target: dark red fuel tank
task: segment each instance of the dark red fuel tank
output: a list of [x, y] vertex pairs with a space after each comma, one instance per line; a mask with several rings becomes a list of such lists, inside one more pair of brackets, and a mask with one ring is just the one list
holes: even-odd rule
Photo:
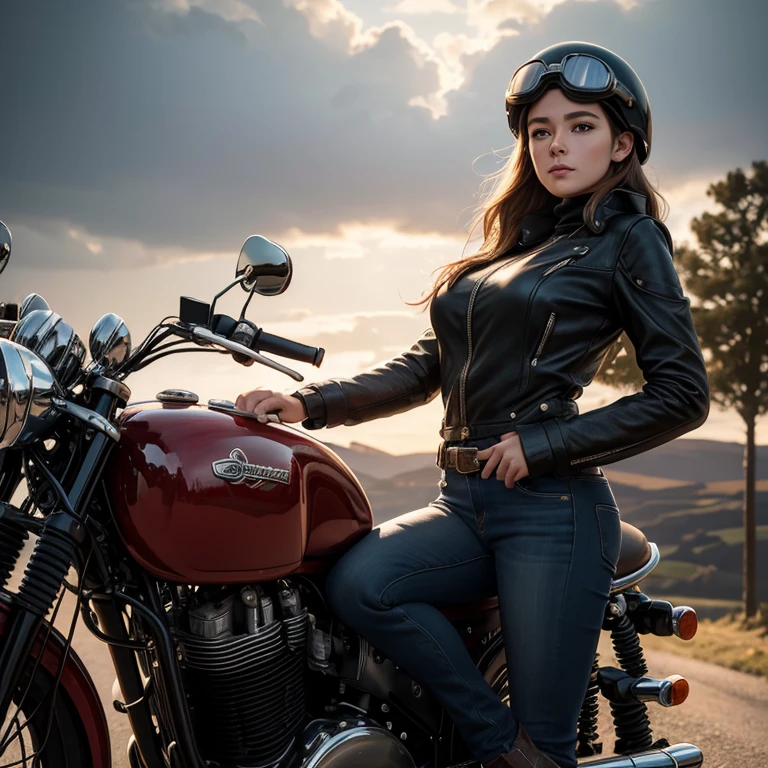
[[120, 416], [121, 438], [111, 456], [107, 475], [117, 528], [129, 552], [141, 566], [159, 578], [188, 584], [237, 583], [271, 580], [293, 573], [319, 572], [373, 527], [372, 511], [364, 491], [347, 465], [325, 445], [286, 425], [260, 423], [254, 419], [217, 411], [201, 405], [152, 402], [130, 405]]

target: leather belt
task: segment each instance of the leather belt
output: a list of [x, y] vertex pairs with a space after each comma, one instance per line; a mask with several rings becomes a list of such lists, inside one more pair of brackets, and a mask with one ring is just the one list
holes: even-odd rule
[[[455, 468], [459, 473], [468, 474], [480, 470], [487, 460], [478, 460], [477, 456], [479, 448], [475, 447], [447, 446], [444, 441], [438, 448], [436, 463], [440, 469]], [[602, 475], [601, 469], [596, 466], [574, 470], [571, 476], [577, 476], [581, 474]]]

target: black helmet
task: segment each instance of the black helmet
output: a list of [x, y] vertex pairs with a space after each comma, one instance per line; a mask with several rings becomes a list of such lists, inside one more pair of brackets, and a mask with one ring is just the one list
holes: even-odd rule
[[507, 91], [505, 101], [509, 127], [515, 137], [519, 138], [520, 119], [526, 106], [538, 99], [548, 88], [557, 85], [570, 98], [576, 101], [600, 101], [604, 109], [622, 130], [632, 131], [635, 136], [634, 147], [641, 165], [647, 161], [651, 150], [652, 125], [650, 104], [643, 84], [631, 66], [617, 54], [601, 46], [581, 41], [568, 41], [545, 48], [519, 67], [511, 78]]

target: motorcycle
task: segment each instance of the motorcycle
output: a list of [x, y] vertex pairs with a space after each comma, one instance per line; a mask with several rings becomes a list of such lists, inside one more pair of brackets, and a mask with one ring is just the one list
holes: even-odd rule
[[[442, 768], [477, 765], [448, 716], [429, 691], [331, 614], [324, 597], [324, 578], [334, 560], [373, 528], [373, 514], [363, 488], [345, 463], [324, 444], [270, 416], [266, 423], [222, 400], [201, 404], [193, 391], [168, 389], [151, 401], [129, 403], [128, 376], [166, 356], [183, 352], [224, 353], [243, 365], [260, 363], [302, 382], [303, 376], [262, 353], [320, 365], [325, 351], [267, 333], [244, 317], [251, 298], [285, 292], [292, 275], [291, 257], [277, 244], [257, 234], [245, 240], [232, 282], [208, 302], [182, 296], [178, 317], [164, 318], [135, 349], [125, 322], [113, 313], [101, 317], [89, 335], [90, 361], [77, 334], [38, 294], [0, 306], [0, 612], [0, 746], [3, 766], [110, 767], [110, 739], [104, 712], [85, 664], [70, 647], [77, 616], [109, 649], [115, 670], [114, 703], [131, 724], [127, 752], [131, 768]], [[703, 753], [694, 745], [653, 738], [646, 703], [675, 707], [685, 700], [689, 686], [683, 677], [650, 678], [639, 639], [644, 633], [692, 638], [698, 622], [693, 609], [646, 597], [638, 585], [659, 563], [659, 550], [636, 528], [623, 522], [621, 554], [605, 613], [604, 630], [610, 633], [619, 667], [602, 667], [596, 654], [578, 725], [578, 756], [586, 759], [603, 753], [597, 726], [599, 698], [607, 699], [615, 723], [617, 755], [584, 763], [603, 768], [700, 767]], [[508, 701], [509, 685], [497, 599], [442, 608], [455, 625], [481, 673], [503, 701]], [[248, 294], [238, 320], [215, 312], [216, 300], [239, 284]], [[52, 626], [66, 591], [73, 592], [78, 607], [67, 637]], [[31, 532], [37, 539], [19, 587], [12, 592], [8, 581]], [[6, 267], [11, 249], [10, 233], [3, 224], [0, 228], [0, 272]], [[18, 488], [27, 494], [17, 506], [10, 502]]]

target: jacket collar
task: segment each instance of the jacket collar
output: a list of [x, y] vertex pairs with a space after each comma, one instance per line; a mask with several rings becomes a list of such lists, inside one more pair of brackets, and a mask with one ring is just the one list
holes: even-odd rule
[[594, 221], [585, 221], [584, 216], [584, 207], [591, 196], [591, 192], [560, 200], [553, 208], [540, 210], [527, 214], [521, 221], [521, 234], [519, 240], [520, 245], [529, 245], [540, 242], [554, 234], [573, 232], [585, 226], [594, 236], [603, 232], [611, 218], [621, 213], [646, 213], [646, 196], [642, 193], [626, 187], [616, 187], [609, 192], [598, 205], [595, 214]]

